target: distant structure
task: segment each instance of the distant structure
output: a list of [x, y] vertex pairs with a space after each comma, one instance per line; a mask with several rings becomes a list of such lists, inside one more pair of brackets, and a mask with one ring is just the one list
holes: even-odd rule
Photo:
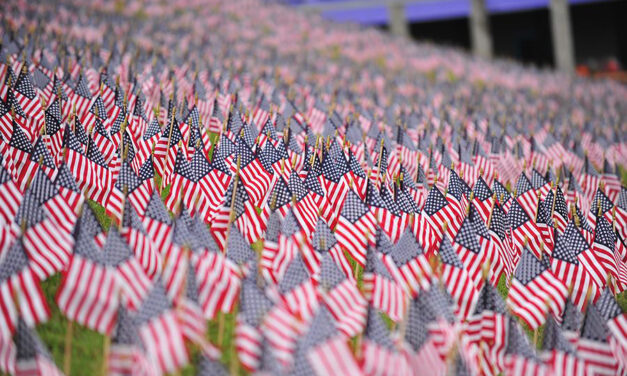
[[[573, 73], [575, 69], [575, 56], [570, 6], [605, 2], [612, 3], [612, 0], [284, 0], [283, 2], [311, 11], [319, 12], [326, 18], [338, 21], [354, 22], [366, 25], [377, 25], [388, 29], [392, 34], [405, 37], [411, 36], [410, 26], [418, 24], [427, 24], [436, 21], [467, 19], [470, 38], [469, 43], [474, 54], [484, 58], [490, 58], [494, 55], [493, 40], [489, 16], [543, 10], [548, 10], [550, 27], [541, 24], [536, 39], [541, 39], [541, 50], [549, 50], [544, 46], [552, 46], [552, 60], [556, 68], [567, 73]], [[539, 49], [532, 44], [526, 46], [522, 41], [523, 46], [518, 49]], [[624, 40], [615, 43], [620, 47], [614, 49], [625, 49]], [[618, 3], [619, 10], [626, 8]], [[619, 29], [625, 26], [616, 25]], [[538, 52], [532, 51], [537, 56]]]

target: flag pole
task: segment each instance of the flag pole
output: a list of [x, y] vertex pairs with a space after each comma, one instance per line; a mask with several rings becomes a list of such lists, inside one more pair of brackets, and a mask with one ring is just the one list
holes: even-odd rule
[[102, 375], [105, 376], [108, 374], [108, 365], [110, 349], [111, 338], [110, 335], [106, 334], [104, 339], [103, 348], [103, 360], [102, 371]]
[[63, 374], [70, 375], [71, 365], [72, 346], [73, 330], [73, 321], [70, 319], [68, 319], [68, 323], [66, 328], [64, 348]]
[[238, 156], [236, 164], [236, 173], [234, 178], [233, 189], [230, 206], [230, 214], [225, 236], [225, 241], [224, 243], [225, 249], [224, 253], [226, 253], [226, 248], [228, 240], [230, 233], [231, 226], [234, 220], [235, 215], [234, 215], [233, 211], [236, 199], [236, 194], [239, 176], [240, 170], [241, 160], [241, 156]]
[[380, 182], [381, 172], [382, 157], [382, 153], [384, 145], [384, 139], [382, 138], [381, 140], [379, 153], [378, 160], [378, 167], [377, 172], [378, 170], [377, 183], [379, 183]]
[[[169, 152], [171, 141], [172, 134], [174, 126], [175, 115], [176, 109], [174, 105], [172, 108], [172, 112], [170, 124], [170, 128], [168, 138], [168, 142], [165, 155], [165, 160], [166, 166], [164, 166], [164, 173], [165, 171], [165, 167], [167, 167], [167, 163]], [[165, 179], [165, 175], [162, 179], [161, 186], [161, 190], [165, 187], [164, 183]]]

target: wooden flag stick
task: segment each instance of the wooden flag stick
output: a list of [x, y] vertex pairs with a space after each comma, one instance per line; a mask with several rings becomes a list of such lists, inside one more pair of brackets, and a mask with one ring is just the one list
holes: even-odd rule
[[[176, 108], [174, 106], [172, 109], [171, 121], [170, 124], [170, 128], [168, 138], [168, 142], [166, 150], [166, 164], [169, 152], [171, 140], [173, 129], [175, 124], [174, 124]], [[164, 183], [165, 179], [162, 179], [161, 188], [165, 187]]]
[[70, 375], [71, 367], [72, 344], [73, 332], [73, 321], [68, 319], [68, 323], [66, 328], [64, 348], [63, 374]]
[[110, 349], [111, 338], [109, 335], [105, 335], [103, 346], [103, 358], [102, 375], [105, 376], [108, 374], [108, 365]]
[[235, 216], [233, 211], [236, 199], [236, 194], [241, 162], [241, 156], [238, 156], [237, 160], [236, 169], [236, 173], [234, 178], [233, 189], [230, 206], [230, 214], [228, 224], [226, 231], [225, 240], [225, 254], [226, 252], [226, 247], [230, 233], [231, 226], [233, 222]]
[[378, 184], [381, 176], [382, 152], [384, 145], [384, 141], [382, 138], [380, 145], [380, 147], [378, 159], [378, 171], [377, 182]]

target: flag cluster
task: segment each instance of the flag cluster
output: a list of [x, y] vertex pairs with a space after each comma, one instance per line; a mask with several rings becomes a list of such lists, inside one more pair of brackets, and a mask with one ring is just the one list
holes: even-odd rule
[[[482, 375], [610, 375], [627, 373], [627, 316], [615, 299], [627, 289], [627, 189], [621, 185], [619, 171], [627, 165], [627, 144], [624, 139], [627, 89], [611, 83], [580, 81], [503, 62], [492, 65], [449, 50], [392, 39], [378, 32], [336, 25], [274, 5], [237, 1], [187, 0], [171, 4], [158, 1], [96, 2], [80, 1], [3, 3], [0, 7], [3, 22], [0, 55], [0, 371], [15, 374], [62, 374], [34, 327], [48, 320], [51, 310], [40, 284], [58, 273], [62, 278], [53, 300], [66, 319], [104, 335], [109, 343], [105, 369], [111, 375], [159, 375], [172, 373], [193, 362], [201, 375], [227, 374], [220, 360], [221, 351], [233, 351], [231, 365], [259, 375], [443, 375], [448, 373]], [[208, 325], [227, 314], [236, 316], [232, 350], [209, 340]], [[190, 348], [200, 351], [200, 359], [190, 357]], [[524, 329], [535, 333], [531, 341]]]

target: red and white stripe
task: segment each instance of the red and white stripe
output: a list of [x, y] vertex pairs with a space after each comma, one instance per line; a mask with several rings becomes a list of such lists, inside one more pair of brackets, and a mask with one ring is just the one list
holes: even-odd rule
[[203, 311], [205, 318], [210, 319], [215, 318], [218, 312], [231, 312], [239, 294], [240, 284], [239, 269], [221, 253], [215, 252], [206, 252], [201, 255], [192, 255], [192, 259], [195, 270], [198, 286], [199, 302]]
[[364, 273], [363, 278], [363, 283], [364, 295], [371, 305], [389, 316], [392, 321], [399, 322], [402, 320], [405, 313], [407, 302], [407, 296], [404, 289], [396, 282], [374, 273]]
[[151, 285], [151, 281], [147, 276], [138, 261], [133, 256], [117, 266], [117, 276], [119, 285], [121, 286], [123, 301], [125, 301], [128, 307], [132, 309], [137, 309], [146, 296]]
[[254, 372], [258, 369], [262, 352], [262, 345], [263, 337], [261, 332], [259, 329], [245, 323], [242, 319], [238, 317], [235, 329], [235, 348], [239, 359], [243, 368], [250, 372]]
[[313, 317], [319, 303], [318, 300], [318, 294], [315, 286], [312, 280], [308, 278], [308, 280], [282, 295], [280, 298], [284, 305], [292, 314], [302, 318], [303, 320], [307, 321]]
[[74, 240], [70, 233], [64, 232], [49, 219], [44, 220], [27, 229], [23, 236], [24, 249], [31, 260], [34, 273], [42, 280], [46, 279], [52, 275], [63, 270], [69, 262], [72, 249], [74, 244]]
[[568, 290], [564, 284], [553, 275], [551, 271], [546, 270], [525, 286], [514, 277], [508, 294], [507, 303], [513, 313], [524, 321], [531, 329], [536, 329], [544, 323], [549, 311], [556, 317], [561, 317], [564, 308]]
[[354, 281], [346, 279], [323, 296], [323, 300], [329, 311], [335, 319], [338, 330], [348, 337], [352, 337], [358, 334], [362, 331], [367, 319], [367, 307], [368, 303], [357, 287]]
[[335, 230], [335, 234], [338, 242], [360, 266], [364, 266], [366, 259], [366, 251], [369, 243], [376, 230], [376, 220], [371, 212], [366, 212], [363, 216], [354, 223], [351, 222], [342, 216], [339, 217]]
[[18, 314], [30, 328], [47, 320], [51, 314], [38, 281], [33, 273], [30, 269], [25, 269], [13, 275], [0, 284], [0, 318], [0, 336], [4, 338], [11, 338], [13, 332], [17, 325]]
[[576, 347], [578, 357], [582, 360], [587, 368], [587, 374], [600, 375], [616, 375], [618, 371], [618, 363], [614, 356], [609, 343], [596, 341], [580, 338]]
[[361, 374], [360, 368], [355, 360], [351, 351], [343, 337], [338, 336], [323, 343], [315, 347], [308, 352], [307, 358], [312, 368], [317, 375], [335, 375], [339, 376], [348, 375], [357, 375]]
[[455, 302], [455, 314], [462, 320], [467, 318], [474, 307], [479, 296], [472, 279], [466, 270], [443, 262], [441, 278], [444, 285]]
[[114, 269], [93, 262], [78, 255], [74, 255], [63, 278], [56, 300], [61, 311], [67, 318], [97, 332], [108, 335], [110, 334], [115, 322], [119, 301], [119, 290]]
[[170, 373], [185, 365], [188, 361], [188, 357], [181, 328], [175, 314], [170, 310], [140, 326], [138, 332], [148, 358], [153, 364], [157, 365], [157, 369], [164, 373]]
[[58, 369], [53, 360], [38, 354], [34, 358], [28, 359], [22, 359], [16, 360], [15, 367], [15, 376], [21, 376], [42, 375], [49, 376], [63, 376], [63, 373]]

